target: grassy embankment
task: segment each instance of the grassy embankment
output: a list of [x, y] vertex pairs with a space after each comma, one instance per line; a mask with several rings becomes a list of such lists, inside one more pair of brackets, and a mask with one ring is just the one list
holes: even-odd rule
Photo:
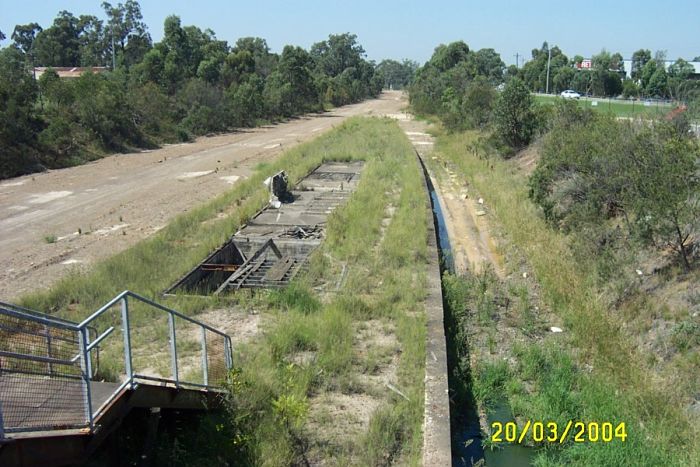
[[[473, 376], [472, 389], [476, 398], [485, 405], [504, 394], [521, 428], [525, 420], [556, 421], [562, 428], [568, 420], [626, 423], [628, 437], [625, 442], [545, 444], [536, 457], [536, 465], [568, 464], [589, 465], [699, 465], [700, 447], [697, 426], [692, 425], [683, 408], [687, 403], [687, 389], [698, 383], [691, 353], [685, 370], [680, 366], [673, 383], [657, 378], [646, 365], [648, 359], [635, 345], [623, 318], [643, 319], [648, 310], [640, 306], [634, 313], [619, 314], [606, 303], [595, 278], [594, 265], [574, 258], [567, 238], [547, 226], [528, 197], [527, 176], [513, 161], [504, 161], [497, 157], [484, 158], [470, 150], [478, 134], [474, 132], [449, 135], [438, 132], [436, 156], [468, 181], [471, 195], [483, 196], [506, 238], [528, 264], [535, 276], [540, 302], [563, 325], [564, 334], [547, 333], [542, 313], [537, 312], [528, 293], [520, 283], [517, 265], [510, 265], [508, 283], [502, 283], [492, 274], [447, 281], [447, 300], [464, 326], [481, 325], [488, 337], [481, 339], [488, 351], [480, 351], [468, 370], [469, 348], [463, 352], [462, 374]], [[505, 306], [506, 325], [525, 339], [511, 339], [502, 324], [491, 320]]]
[[[672, 110], [674, 106], [667, 104], [661, 104], [653, 103], [649, 106], [645, 106], [643, 101], [616, 101], [605, 98], [583, 98], [577, 101], [580, 106], [584, 108], [590, 108], [599, 112], [606, 112], [611, 113], [617, 117], [650, 119], [662, 117]], [[534, 95], [535, 102], [552, 105], [558, 100], [563, 98], [557, 96]], [[593, 102], [597, 102], [596, 106], [591, 105]]]
[[[309, 143], [297, 147], [217, 199], [178, 218], [158, 234], [101, 263], [87, 273], [70, 275], [47, 291], [24, 297], [23, 304], [79, 320], [122, 289], [131, 289], [191, 315], [214, 308], [228, 314], [255, 309], [263, 315], [262, 333], [242, 345], [233, 334], [236, 371], [231, 386], [230, 415], [203, 419], [198, 428], [180, 427], [172, 435], [163, 434], [158, 451], [159, 462], [183, 465], [230, 462], [260, 465], [285, 465], [319, 459], [340, 465], [419, 464], [421, 456], [422, 436], [425, 318], [422, 302], [425, 294], [426, 220], [423, 213], [424, 197], [420, 172], [409, 142], [393, 121], [373, 119], [352, 119], [337, 129]], [[158, 298], [159, 293], [216, 247], [267, 201], [262, 179], [283, 168], [294, 182], [324, 160], [357, 160], [367, 160], [359, 188], [347, 204], [329, 216], [326, 241], [312, 257], [309, 272], [286, 290], [275, 292], [264, 291], [220, 298], [188, 297]], [[150, 350], [136, 359], [135, 366], [161, 369], [153, 355], [161, 355], [167, 373], [167, 355], [155, 343], [166, 344], [156, 318], [135, 307], [132, 322], [140, 329], [135, 338]], [[102, 364], [112, 374], [120, 372], [119, 360], [106, 348]], [[195, 356], [197, 346], [185, 344]], [[339, 281], [340, 270], [345, 269], [344, 281]]]

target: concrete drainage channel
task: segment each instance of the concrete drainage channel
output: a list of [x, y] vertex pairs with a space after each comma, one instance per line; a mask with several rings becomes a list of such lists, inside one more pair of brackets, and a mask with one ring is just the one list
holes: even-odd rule
[[284, 172], [279, 173], [267, 180], [271, 190], [271, 202], [218, 249], [168, 289], [165, 293], [183, 293], [209, 295], [246, 288], [273, 288], [285, 286], [305, 267], [308, 257], [320, 244], [325, 235], [325, 225], [328, 214], [347, 201], [358, 185], [364, 161], [347, 163], [335, 162], [324, 163], [313, 171], [298, 184], [296, 190], [288, 191]]
[[[206, 295], [247, 288], [272, 288], [285, 286], [303, 269], [309, 256], [321, 243], [325, 235], [325, 225], [328, 215], [348, 200], [357, 187], [364, 162], [343, 163], [334, 162], [322, 164], [299, 183], [296, 190], [286, 193], [286, 185], [279, 179], [269, 179], [273, 195], [270, 204], [232, 236], [229, 240], [173, 285], [166, 293], [180, 292]], [[425, 174], [426, 205], [425, 212], [429, 221], [428, 238], [429, 251], [428, 292], [426, 303], [428, 319], [427, 326], [423, 465], [448, 465], [452, 463], [446, 339], [445, 339], [439, 251], [445, 254], [449, 251], [449, 243], [439, 248], [438, 242], [449, 242], [446, 236], [437, 232], [444, 229], [436, 202], [427, 172], [419, 158]]]

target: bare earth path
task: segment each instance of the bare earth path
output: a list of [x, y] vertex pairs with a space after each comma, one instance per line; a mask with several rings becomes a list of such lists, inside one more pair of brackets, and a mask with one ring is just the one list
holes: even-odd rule
[[159, 230], [175, 216], [224, 192], [238, 180], [248, 177], [259, 163], [274, 160], [283, 150], [316, 137], [352, 116], [361, 115], [396, 115], [405, 104], [399, 92], [385, 92], [377, 99], [339, 108], [324, 114], [307, 116], [277, 125], [216, 136], [199, 138], [195, 143], [172, 145], [153, 151], [114, 155], [86, 165], [11, 179], [0, 183], [0, 300], [9, 300], [29, 291], [46, 288], [73, 268], [83, 268], [97, 260], [118, 252]]
[[460, 275], [468, 271], [479, 272], [487, 265], [492, 265], [495, 271], [502, 278], [504, 274], [503, 261], [498, 254], [495, 240], [491, 234], [489, 223], [486, 215], [488, 207], [477, 202], [473, 193], [469, 193], [466, 180], [451, 172], [449, 168], [442, 165], [441, 161], [434, 156], [433, 151], [434, 140], [430, 134], [426, 133], [428, 126], [425, 122], [413, 120], [409, 114], [400, 119], [400, 125], [426, 164], [434, 169], [431, 178], [442, 208], [453, 254], [455, 270]]

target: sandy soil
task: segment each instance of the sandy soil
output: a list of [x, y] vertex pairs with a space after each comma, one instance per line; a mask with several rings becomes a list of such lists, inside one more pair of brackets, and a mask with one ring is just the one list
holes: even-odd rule
[[[445, 167], [439, 177], [431, 172], [431, 178], [441, 204], [452, 248], [456, 272], [461, 275], [468, 271], [480, 272], [486, 264], [491, 264], [499, 277], [503, 278], [504, 274], [503, 260], [498, 253], [495, 240], [491, 235], [488, 217], [488, 203], [482, 199], [482, 203], [470, 193], [467, 181]], [[428, 162], [432, 161], [433, 137], [426, 132], [428, 126], [425, 122], [408, 119], [400, 119], [400, 125], [424, 161]]]
[[85, 268], [95, 261], [112, 255], [158, 231], [175, 216], [224, 192], [238, 181], [250, 176], [257, 164], [275, 159], [287, 148], [316, 137], [354, 115], [396, 116], [405, 104], [400, 92], [387, 92], [377, 99], [339, 108], [323, 114], [306, 116], [285, 123], [199, 139], [193, 143], [170, 145], [157, 150], [115, 155], [82, 166], [26, 176], [0, 182], [0, 260], [4, 266], [0, 272], [0, 300], [11, 300], [26, 292], [45, 288], [74, 268]]

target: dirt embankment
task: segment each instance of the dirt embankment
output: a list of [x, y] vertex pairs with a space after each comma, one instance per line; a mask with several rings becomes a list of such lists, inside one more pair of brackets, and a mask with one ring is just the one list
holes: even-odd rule
[[227, 190], [238, 181], [249, 176], [258, 164], [274, 160], [283, 150], [316, 137], [352, 116], [391, 115], [398, 113], [403, 105], [400, 92], [385, 92], [377, 99], [339, 108], [323, 114], [306, 116], [280, 124], [199, 139], [193, 143], [172, 145], [157, 150], [110, 156], [87, 165], [26, 176], [0, 182], [0, 260], [4, 266], [0, 272], [0, 299], [11, 300], [26, 292], [47, 287], [74, 268], [85, 268], [96, 261], [114, 254], [158, 231], [175, 216], [212, 198]]

